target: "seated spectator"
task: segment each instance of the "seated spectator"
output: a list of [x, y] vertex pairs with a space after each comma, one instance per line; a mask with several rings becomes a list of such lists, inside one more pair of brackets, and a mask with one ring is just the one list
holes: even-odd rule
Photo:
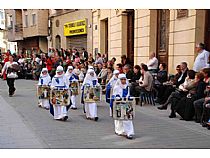
[[29, 63], [26, 65], [25, 72], [25, 79], [33, 79], [33, 72], [32, 65], [33, 64]]
[[201, 118], [201, 123], [202, 127], [208, 127], [206, 128], [210, 129], [209, 126], [210, 128], [210, 97], [206, 97], [208, 98], [205, 98], [205, 101], [203, 105], [203, 110]]
[[141, 72], [140, 67], [139, 65], [135, 65], [133, 69], [133, 73], [134, 71], [132, 78], [131, 79], [131, 83], [138, 83], [136, 81], [140, 79], [141, 75], [141, 74], [140, 70]]
[[161, 63], [159, 66], [159, 70], [157, 74], [155, 73], [156, 74], [152, 73], [152, 74], [154, 78], [154, 89], [156, 93], [156, 97], [157, 97], [159, 92], [163, 89], [163, 83], [167, 81], [168, 79], [167, 71], [166, 69], [166, 65], [165, 63]]
[[135, 93], [133, 93], [133, 96], [138, 97], [139, 97], [140, 93], [140, 92], [144, 91], [142, 92], [147, 92], [151, 91], [153, 82], [153, 78], [151, 74], [149, 73], [147, 65], [143, 64], [141, 66], [141, 72], [142, 76], [139, 80], [139, 86], [136, 86], [135, 89]]
[[126, 78], [127, 78], [130, 83], [133, 76], [133, 72], [130, 65], [128, 64], [127, 64], [123, 67], [123, 71], [125, 75], [126, 73]]
[[33, 70], [32, 73], [33, 71], [32, 75], [33, 73], [33, 78], [34, 80], [38, 80], [41, 72], [41, 66], [36, 62], [35, 61], [32, 69]]
[[24, 64], [25, 60], [21, 54], [19, 59], [18, 60], [19, 65], [20, 63], [20, 66]]
[[130, 92], [133, 97], [135, 94], [135, 87], [139, 85], [139, 80], [141, 76], [141, 71], [140, 73], [141, 69], [139, 65], [135, 65], [133, 70], [134, 72], [134, 73], [131, 79]]
[[113, 74], [112, 69], [113, 71], [112, 67], [107, 67], [107, 74], [106, 85], [108, 83], [111, 78], [112, 78]]
[[204, 103], [205, 105], [208, 101], [209, 103], [210, 98], [209, 100], [210, 96], [210, 86], [209, 88], [210, 82], [210, 68], [204, 68], [202, 71], [204, 75], [204, 82], [205, 82], [207, 86], [206, 87], [205, 93], [205, 97], [197, 100], [195, 101], [194, 101], [193, 105], [194, 103], [195, 113], [195, 122], [200, 123], [200, 122], [202, 123], [206, 121], [207, 120], [203, 121], [201, 117], [202, 117], [204, 110]]
[[186, 62], [182, 62], [180, 65], [180, 68], [177, 68], [178, 73], [175, 76], [175, 77], [170, 84], [164, 84], [164, 85], [161, 90], [158, 91], [158, 99], [155, 101], [161, 104], [164, 104], [173, 91], [175, 91], [175, 88], [178, 88], [180, 84], [184, 83], [185, 79], [187, 75], [188, 67], [187, 69], [187, 64]]
[[70, 56], [66, 56], [66, 61], [65, 59], [66, 65], [67, 67], [71, 65], [71, 63]]
[[89, 62], [93, 63], [94, 61], [92, 54], [93, 53], [89, 53], [88, 59], [88, 63]]
[[113, 72], [114, 70], [114, 66], [111, 61], [108, 61], [107, 64], [107, 68], [111, 68]]
[[97, 76], [100, 72], [102, 70], [99, 68], [100, 64], [98, 64], [94, 63], [94, 70]]
[[181, 62], [180, 67], [181, 65], [181, 71], [182, 73], [179, 79], [177, 80], [176, 87], [179, 87], [180, 84], [184, 83], [185, 79], [186, 78], [188, 69], [187, 64], [186, 62]]
[[107, 63], [107, 54], [102, 54], [102, 57], [103, 63]]
[[157, 81], [162, 84], [168, 80], [168, 77], [166, 67], [166, 65], [167, 64], [163, 63], [159, 65], [159, 70], [156, 77], [157, 77]]
[[178, 113], [182, 118], [182, 119], [187, 121], [192, 120], [192, 119], [194, 115], [194, 109], [193, 102], [196, 100], [200, 99], [204, 97], [204, 91], [206, 87], [206, 83], [203, 81], [204, 77], [203, 73], [197, 73], [195, 77], [196, 89], [194, 93], [190, 93], [186, 96], [182, 97], [181, 99], [179, 98], [173, 98], [171, 102], [171, 115], [170, 113], [169, 118], [173, 118], [176, 117], [176, 113]]
[[97, 64], [101, 63], [99, 64], [103, 64], [103, 60], [100, 53], [97, 53], [96, 58], [96, 59], [95, 63]]
[[174, 90], [176, 91], [171, 93], [171, 94], [168, 98], [168, 100], [161, 106], [157, 108], [160, 110], [166, 110], [169, 103], [171, 103], [171, 101], [174, 97], [178, 99], [179, 97], [180, 99], [185, 96], [189, 93], [194, 93], [195, 89], [195, 79], [194, 81], [195, 77], [195, 72], [193, 70], [189, 70], [188, 72], [188, 76], [186, 78], [184, 83], [180, 85], [178, 89]]
[[103, 63], [103, 66], [100, 72], [97, 76], [98, 80], [99, 83], [105, 85], [106, 84], [107, 72], [107, 67], [105, 63]]
[[74, 62], [76, 63], [80, 63], [80, 58], [77, 53], [76, 55], [75, 53], [75, 57]]
[[119, 62], [116, 66], [116, 70], [117, 70], [121, 73], [119, 74], [123, 73], [123, 65], [120, 63]]
[[110, 62], [113, 64], [111, 65], [114, 65], [116, 61], [116, 59], [117, 58], [113, 57]]

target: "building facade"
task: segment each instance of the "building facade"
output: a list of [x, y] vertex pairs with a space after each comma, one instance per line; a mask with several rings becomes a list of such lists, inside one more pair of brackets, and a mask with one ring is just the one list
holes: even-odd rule
[[80, 52], [82, 48], [84, 48], [89, 52], [93, 51], [92, 50], [92, 11], [89, 9], [78, 9], [58, 9], [54, 10], [50, 10], [50, 23], [51, 33], [49, 38], [49, 44], [48, 42], [49, 47], [52, 47], [57, 49], [64, 48], [62, 49], [77, 48]]
[[180, 62], [185, 61], [188, 63], [190, 69], [193, 67], [194, 60], [197, 55], [195, 51], [195, 45], [201, 42], [205, 43], [208, 49], [210, 50], [210, 35], [209, 37], [210, 29], [210, 10], [180, 9], [166, 10], [134, 9], [136, 10], [128, 9], [92, 9], [93, 19], [93, 52], [106, 53], [109, 59], [113, 57], [117, 57], [117, 63], [121, 60], [120, 55], [127, 55], [133, 65], [134, 64], [146, 63], [149, 59], [150, 52], [155, 51], [160, 63], [163, 62], [168, 65], [168, 71], [174, 74], [176, 65], [180, 64]]
[[10, 53], [15, 53], [16, 51], [17, 43], [15, 42], [9, 42], [8, 39], [7, 33], [5, 25], [6, 25], [5, 22], [6, 21], [5, 18], [5, 11], [4, 9], [0, 9], [0, 52], [4, 53], [5, 52], [9, 49], [12, 52]]
[[45, 9], [8, 9], [10, 10], [6, 10], [6, 16], [8, 33], [8, 37], [9, 41], [13, 41], [17, 42], [18, 51], [20, 52], [24, 50], [25, 51], [29, 53], [33, 50], [34, 51], [40, 52], [41, 51], [46, 53], [48, 48], [47, 35], [48, 37], [48, 24], [49, 10]]

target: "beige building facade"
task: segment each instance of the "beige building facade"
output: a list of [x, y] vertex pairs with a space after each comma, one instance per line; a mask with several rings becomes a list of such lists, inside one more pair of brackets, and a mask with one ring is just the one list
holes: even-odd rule
[[98, 9], [96, 10], [92, 10], [93, 18], [93, 52], [107, 53], [109, 60], [113, 57], [117, 57], [117, 64], [121, 60], [120, 56], [125, 54], [134, 64], [147, 63], [149, 59], [149, 55], [151, 51], [155, 51], [160, 63], [163, 62], [167, 64], [169, 73], [174, 73], [176, 65], [180, 64], [180, 62], [185, 61], [188, 63], [190, 70], [193, 66], [194, 60], [197, 55], [195, 51], [195, 45], [201, 42], [205, 43], [208, 49], [210, 49], [209, 28], [210, 15], [209, 10], [182, 9], [164, 10], [137, 9], [133, 10], [129, 9], [130, 10], [125, 9], [121, 10], [117, 9], [113, 9], [103, 10]]
[[48, 48], [47, 35], [48, 37], [48, 24], [49, 10], [45, 9], [7, 9], [6, 12], [6, 20], [8, 36], [8, 40], [10, 41], [17, 42], [17, 46], [20, 53], [22, 50], [26, 50], [26, 52], [30, 53], [32, 49], [35, 51], [39, 52], [41, 51], [46, 53]]
[[5, 17], [5, 11], [4, 9], [0, 9], [0, 52], [3, 53], [7, 51], [8, 49], [12, 52], [10, 53], [16, 53], [17, 43], [15, 42], [9, 42], [8, 40], [7, 31], [5, 25], [6, 27], [5, 20], [6, 22]]
[[50, 10], [50, 21], [51, 31], [48, 43], [49, 47], [52, 47], [57, 49], [64, 48], [62, 49], [77, 48], [79, 52], [83, 48], [84, 48], [89, 52], [93, 51], [92, 50], [92, 13], [91, 9], [62, 9], [58, 9], [56, 10]]

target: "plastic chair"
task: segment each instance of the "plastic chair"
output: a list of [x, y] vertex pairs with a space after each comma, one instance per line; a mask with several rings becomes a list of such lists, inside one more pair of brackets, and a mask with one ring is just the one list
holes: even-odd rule
[[149, 104], [153, 105], [154, 106], [155, 106], [154, 95], [154, 90], [153, 87], [150, 91], [146, 91], [142, 92], [144, 91], [140, 92], [140, 97], [139, 95], [140, 99], [140, 105], [141, 107], [143, 102]]

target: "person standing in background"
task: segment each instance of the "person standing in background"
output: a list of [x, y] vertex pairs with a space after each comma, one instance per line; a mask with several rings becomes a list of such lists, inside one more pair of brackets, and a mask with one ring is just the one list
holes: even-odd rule
[[209, 66], [209, 52], [204, 49], [205, 47], [206, 46], [202, 43], [198, 44], [197, 44], [195, 49], [198, 54], [195, 60], [194, 64], [193, 69], [195, 72], [199, 72], [202, 68], [208, 68]]
[[84, 49], [86, 48], [82, 48], [82, 54], [84, 61], [88, 61], [88, 52]]
[[147, 64], [148, 70], [154, 73], [156, 73], [158, 69], [158, 60], [155, 56], [155, 52], [151, 52], [149, 58], [149, 60]]
[[17, 78], [18, 77], [16, 72], [14, 68], [15, 67], [16, 67], [15, 65], [19, 66], [18, 65], [18, 63], [13, 61], [13, 56], [11, 55], [9, 55], [9, 61], [5, 63], [3, 68], [2, 69], [2, 73], [0, 73], [0, 75], [5, 74], [6, 74], [7, 86], [8, 84], [9, 90], [9, 96], [11, 97], [13, 96], [16, 89], [14, 86], [15, 78]]

